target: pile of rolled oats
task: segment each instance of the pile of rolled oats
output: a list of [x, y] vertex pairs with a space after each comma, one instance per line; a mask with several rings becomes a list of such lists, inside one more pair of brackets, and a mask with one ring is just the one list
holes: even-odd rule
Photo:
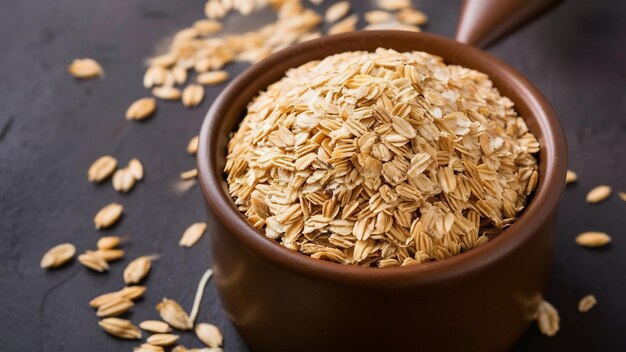
[[380, 48], [374, 52], [348, 52], [335, 55], [289, 70], [284, 78], [270, 86], [249, 104], [245, 118], [229, 143], [225, 170], [230, 191], [237, 205], [253, 226], [284, 246], [316, 258], [344, 264], [385, 267], [415, 264], [448, 258], [481, 245], [510, 226], [524, 208], [538, 181], [538, 164], [534, 154], [539, 151], [539, 144], [508, 98], [501, 96], [485, 74], [459, 66], [447, 65], [438, 57], [422, 52], [403, 53]]

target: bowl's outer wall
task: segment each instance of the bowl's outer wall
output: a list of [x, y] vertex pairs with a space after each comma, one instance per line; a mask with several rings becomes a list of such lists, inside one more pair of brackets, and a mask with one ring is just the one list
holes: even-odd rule
[[533, 238], [493, 265], [467, 275], [434, 283], [417, 284], [403, 287], [366, 287], [313, 280], [276, 266], [262, 259], [231, 236], [225, 228], [214, 229], [211, 238], [216, 283], [225, 309], [233, 323], [244, 339], [254, 351], [458, 351], [503, 351], [512, 347], [532, 320], [542, 291], [547, 280], [551, 261], [553, 223], [547, 223]]
[[[540, 93], [527, 84], [511, 84], [516, 74], [483, 57], [473, 57], [476, 51], [457, 45], [447, 45], [443, 38], [429, 35], [378, 33], [351, 36], [348, 40], [318, 40], [316, 46], [288, 48], [293, 55], [268, 60], [272, 65], [253, 67], [254, 75], [243, 74], [230, 85], [214, 104], [203, 127], [199, 157], [199, 167], [202, 187], [214, 216], [225, 226], [213, 230], [211, 237], [216, 283], [226, 311], [240, 333], [254, 351], [323, 351], [344, 350], [377, 351], [383, 350], [402, 351], [426, 350], [441, 351], [499, 351], [511, 347], [530, 323], [547, 280], [552, 258], [554, 207], [563, 187], [566, 153], [559, 126], [547, 126], [554, 123], [537, 117], [553, 113], [550, 108], [535, 102]], [[482, 247], [490, 247], [490, 261], [485, 265], [484, 258], [473, 259], [483, 264], [473, 266], [461, 275], [451, 275], [441, 280], [422, 280], [414, 275], [406, 281], [377, 281], [374, 274], [370, 280], [344, 280], [334, 277], [322, 278], [318, 275], [310, 275], [300, 267], [280, 265], [255, 251], [243, 242], [232, 220], [215, 214], [214, 192], [228, 193], [222, 172], [229, 133], [236, 129], [246, 105], [258, 92], [282, 77], [286, 69], [339, 52], [355, 50], [375, 50], [379, 46], [403, 51], [420, 50], [444, 57], [446, 63], [463, 65], [487, 73], [503, 95], [510, 97], [541, 143], [539, 189], [549, 187], [549, 203], [540, 222], [522, 217], [516, 224], [519, 234], [507, 231]], [[447, 272], [463, 270], [460, 257], [474, 257], [482, 248], [444, 261], [452, 264], [446, 268], [438, 266]], [[548, 173], [557, 173], [551, 180], [562, 181], [557, 186], [544, 184]], [[495, 242], [503, 242], [505, 238], [516, 245], [506, 247]], [[524, 233], [524, 223], [537, 230]], [[556, 150], [547, 150], [546, 144], [554, 145]]]

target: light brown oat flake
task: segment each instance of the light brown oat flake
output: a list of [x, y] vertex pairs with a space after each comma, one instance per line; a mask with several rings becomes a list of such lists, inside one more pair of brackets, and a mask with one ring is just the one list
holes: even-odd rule
[[415, 32], [419, 32], [421, 31], [419, 27], [412, 25], [403, 24], [394, 22], [387, 22], [383, 23], [376, 23], [368, 25], [363, 30], [399, 30]]
[[402, 10], [396, 14], [396, 19], [401, 23], [409, 25], [413, 25], [420, 26], [426, 24], [428, 20], [427, 16], [422, 12], [411, 8], [407, 8]]
[[624, 192], [620, 192], [622, 191], [618, 192], [618, 195], [621, 200], [626, 202], [626, 193]]
[[78, 256], [78, 261], [85, 266], [90, 269], [99, 272], [103, 272], [108, 271], [109, 267], [107, 262], [100, 256], [95, 252], [87, 252]]
[[125, 193], [129, 191], [133, 188], [136, 183], [136, 180], [128, 168], [121, 168], [116, 171], [113, 176], [112, 180], [112, 184], [114, 189], [119, 192]]
[[121, 241], [121, 238], [118, 236], [106, 236], [101, 238], [100, 238], [97, 243], [97, 248], [100, 249], [112, 249], [120, 246]]
[[117, 160], [113, 157], [108, 155], [104, 155], [96, 160], [90, 167], [88, 171], [88, 180], [91, 182], [100, 182], [106, 179], [113, 174], [117, 166]]
[[108, 228], [118, 222], [122, 215], [124, 208], [123, 206], [117, 203], [112, 203], [102, 208], [94, 218], [95, 229], [103, 229]]
[[129, 162], [127, 168], [129, 172], [135, 180], [140, 181], [143, 179], [144, 175], [144, 169], [142, 164], [138, 159], [134, 158]]
[[149, 272], [151, 268], [151, 263], [154, 257], [148, 256], [141, 256], [130, 262], [125, 269], [123, 273], [124, 282], [127, 284], [136, 284], [140, 282]]
[[168, 333], [171, 331], [171, 327], [166, 323], [162, 321], [154, 320], [147, 320], [140, 323], [139, 326], [142, 329], [148, 331], [152, 333], [161, 333], [163, 334]]
[[151, 116], [155, 112], [156, 108], [156, 99], [149, 97], [145, 97], [137, 100], [130, 105], [126, 111], [125, 115], [126, 119], [133, 120], [143, 120]]
[[610, 195], [612, 191], [610, 186], [605, 185], [601, 185], [594, 188], [590, 191], [589, 192], [586, 197], [586, 201], [590, 204], [595, 204], [603, 201], [607, 199]]
[[576, 182], [578, 178], [576, 173], [570, 170], [567, 170], [566, 177], [566, 184], [576, 183], [574, 182]]
[[144, 343], [139, 346], [133, 348], [133, 352], [163, 352], [165, 351], [163, 347], [154, 345], [148, 343]]
[[190, 84], [183, 90], [182, 97], [182, 102], [184, 106], [189, 107], [194, 107], [199, 105], [202, 101], [204, 97], [204, 89], [202, 85], [196, 84]]
[[[165, 63], [160, 62], [158, 65], [149, 67], [146, 71], [143, 78], [143, 83], [144, 87], [148, 89], [157, 86], [163, 85], [165, 82], [167, 74], [167, 70], [163, 67], [166, 67]], [[174, 61], [172, 62], [167, 62], [167, 66], [170, 66]], [[160, 58], [164, 58], [165, 56], [158, 57], [154, 60], [159, 60]], [[168, 56], [167, 59], [171, 59]]]
[[161, 303], [157, 304], [156, 308], [160, 315], [162, 319], [166, 322], [171, 326], [179, 330], [189, 330], [193, 328], [193, 324], [187, 314], [179, 304], [175, 301], [171, 299], [164, 298]]
[[384, 11], [376, 10], [372, 10], [374, 11], [369, 11], [365, 13], [364, 17], [366, 21], [370, 24], [375, 24], [387, 22], [391, 21], [393, 19], [393, 15], [391, 13]]
[[98, 62], [93, 59], [87, 58], [82, 59], [75, 59], [68, 67], [68, 71], [73, 77], [81, 79], [88, 79], [97, 77], [103, 75], [103, 70], [101, 66]]
[[118, 316], [126, 312], [135, 305], [131, 300], [120, 296], [111, 299], [99, 306], [96, 313], [96, 317], [111, 317]]
[[128, 320], [124, 319], [116, 318], [105, 318], [100, 321], [99, 324], [106, 332], [116, 337], [124, 339], [141, 339], [141, 331]]
[[224, 27], [221, 23], [217, 21], [206, 19], [202, 20], [199, 20], [193, 23], [193, 28], [195, 28], [199, 35], [204, 35], [204, 36], [213, 34], [219, 32]]
[[352, 15], [336, 23], [329, 28], [328, 33], [330, 35], [343, 33], [352, 32], [356, 30], [356, 25], [358, 21], [358, 15]]
[[198, 338], [209, 347], [214, 348], [221, 346], [223, 342], [223, 338], [221, 333], [218, 327], [214, 325], [206, 323], [198, 323], [195, 328], [195, 332]]
[[189, 170], [181, 173], [179, 177], [183, 180], [188, 180], [196, 178], [198, 174], [197, 169], [194, 168], [194, 169]]
[[[156, 66], [162, 68], [168, 68], [172, 66], [176, 63], [177, 59], [176, 55], [170, 54], [172, 53], [168, 53], [166, 54], [160, 55], [152, 58], [149, 60], [149, 64], [150, 68], [149, 69], [154, 66]], [[151, 84], [145, 88], [149, 88], [153, 85]], [[144, 74], [144, 80], [146, 76]]]
[[351, 7], [349, 1], [341, 1], [333, 4], [327, 9], [324, 16], [326, 21], [331, 23], [336, 21], [342, 18], [347, 15]]
[[196, 79], [197, 83], [203, 85], [216, 85], [222, 83], [227, 80], [229, 76], [228, 72], [224, 71], [210, 71], [212, 72], [207, 72], [199, 74]]
[[125, 252], [123, 250], [119, 249], [99, 249], [96, 251], [92, 253], [94, 253], [99, 256], [103, 259], [108, 262], [115, 261], [120, 259], [123, 258]]
[[205, 6], [205, 15], [210, 19], [217, 19], [221, 18], [225, 16], [229, 9], [225, 8], [221, 1], [219, 0], [208, 0]]
[[89, 305], [94, 308], [97, 308], [107, 303], [120, 297], [127, 299], [132, 300], [136, 299], [142, 296], [146, 292], [146, 287], [142, 286], [129, 286], [117, 291], [103, 294], [93, 299], [89, 303]]
[[135, 285], [136, 286], [130, 286], [126, 287], [119, 291], [118, 292], [120, 295], [124, 297], [132, 300], [136, 299], [140, 297], [146, 292], [147, 288], [143, 286], [139, 286]]
[[56, 246], [48, 250], [43, 256], [40, 262], [40, 268], [56, 268], [70, 261], [73, 257], [76, 251], [75, 245], [69, 243], [65, 243]]
[[159, 87], [156, 87], [152, 89], [152, 94], [156, 97], [165, 100], [178, 100], [180, 99], [182, 94], [180, 90], [177, 88], [169, 86], [163, 86]]
[[377, 0], [378, 6], [383, 9], [389, 11], [394, 11], [404, 9], [411, 7], [411, 3], [410, 0]]
[[192, 247], [202, 236], [207, 228], [207, 224], [203, 222], [198, 222], [200, 223], [195, 223], [188, 227], [184, 232], [180, 240], [179, 245], [185, 247]]
[[578, 235], [575, 240], [577, 244], [582, 245], [580, 246], [591, 248], [605, 246], [611, 242], [611, 238], [607, 233], [601, 232], [589, 231], [591, 232], [584, 232]]
[[580, 300], [578, 304], [578, 308], [579, 312], [584, 313], [588, 312], [590, 310], [597, 304], [597, 300], [595, 296], [593, 295], [586, 295]]
[[147, 342], [150, 344], [158, 346], [169, 346], [173, 344], [179, 339], [179, 335], [161, 333], [157, 333], [152, 335], [148, 337]]
[[197, 153], [199, 141], [199, 136], [193, 136], [188, 143], [187, 148], [187, 152], [190, 154], [194, 155]]
[[540, 331], [545, 335], [550, 336], [554, 336], [558, 331], [560, 327], [560, 318], [557, 310], [548, 302], [544, 300], [540, 304], [538, 308], [537, 317], [537, 323]]

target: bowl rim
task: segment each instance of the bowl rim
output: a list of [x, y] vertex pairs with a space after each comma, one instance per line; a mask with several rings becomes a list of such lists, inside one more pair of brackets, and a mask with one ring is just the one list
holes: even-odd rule
[[[567, 168], [567, 153], [563, 131], [554, 111], [539, 90], [518, 72], [486, 52], [437, 35], [393, 30], [363, 31], [324, 37], [298, 44], [281, 51], [250, 67], [228, 84], [212, 105], [206, 116], [201, 129], [197, 159], [200, 184], [206, 201], [216, 218], [232, 236], [256, 255], [277, 266], [314, 279], [370, 286], [385, 285], [404, 285], [435, 282], [476, 272], [501, 260], [535, 235], [553, 214], [565, 185], [565, 175]], [[213, 157], [216, 152], [216, 141], [227, 106], [250, 81], [259, 78], [261, 73], [275, 65], [291, 60], [298, 55], [323, 47], [331, 46], [347, 41], [363, 41], [392, 36], [410, 40], [420, 40], [448, 46], [451, 51], [459, 51], [475, 60], [485, 60], [497, 73], [489, 73], [490, 79], [497, 76], [520, 93], [521, 98], [530, 108], [543, 135], [541, 140], [542, 158], [547, 158], [545, 170], [540, 175], [539, 184], [533, 196], [517, 220], [499, 235], [477, 248], [446, 259], [414, 265], [387, 268], [363, 267], [341, 264], [315, 259], [284, 247], [261, 234], [246, 221], [243, 215], [235, 206], [230, 196], [221, 186], [225, 181], [223, 170], [219, 170]]]

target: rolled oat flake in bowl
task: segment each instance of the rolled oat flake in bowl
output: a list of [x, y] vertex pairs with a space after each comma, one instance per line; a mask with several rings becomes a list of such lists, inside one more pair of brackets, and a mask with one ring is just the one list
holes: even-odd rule
[[253, 226], [282, 245], [315, 258], [344, 264], [385, 267], [416, 264], [450, 257], [477, 247], [500, 233], [513, 223], [524, 208], [538, 181], [538, 164], [534, 154], [539, 153], [539, 143], [515, 110], [512, 101], [500, 95], [486, 74], [456, 65], [446, 65], [441, 58], [422, 52], [399, 52], [380, 48], [373, 52], [345, 52], [289, 70], [281, 80], [271, 85], [249, 104], [246, 115], [229, 142], [225, 170], [231, 196]]

